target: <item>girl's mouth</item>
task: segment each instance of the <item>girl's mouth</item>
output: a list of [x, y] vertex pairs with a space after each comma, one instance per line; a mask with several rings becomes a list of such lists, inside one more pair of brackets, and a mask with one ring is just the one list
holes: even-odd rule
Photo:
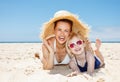
[[81, 48], [80, 48], [74, 50], [77, 52], [81, 50]]

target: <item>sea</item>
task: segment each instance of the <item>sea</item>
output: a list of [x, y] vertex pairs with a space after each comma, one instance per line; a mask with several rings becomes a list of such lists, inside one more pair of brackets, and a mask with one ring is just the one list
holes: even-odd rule
[[4, 42], [0, 42], [1, 43], [42, 43], [42, 41], [6, 41]]
[[[2, 41], [4, 42], [0, 42], [1, 43], [42, 43], [42, 41]], [[120, 41], [102, 41], [102, 43], [120, 43]], [[93, 43], [95, 43], [95, 41], [90, 41]]]

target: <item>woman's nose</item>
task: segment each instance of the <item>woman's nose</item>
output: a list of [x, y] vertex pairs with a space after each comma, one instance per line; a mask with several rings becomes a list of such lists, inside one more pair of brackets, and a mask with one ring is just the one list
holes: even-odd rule
[[61, 31], [61, 35], [64, 35], [64, 31]]

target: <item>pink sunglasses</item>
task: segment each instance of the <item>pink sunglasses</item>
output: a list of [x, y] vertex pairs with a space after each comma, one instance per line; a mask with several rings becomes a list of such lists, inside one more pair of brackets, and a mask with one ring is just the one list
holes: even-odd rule
[[79, 40], [75, 43], [71, 43], [69, 46], [70, 48], [74, 48], [76, 44], [79, 45], [81, 45], [84, 41]]

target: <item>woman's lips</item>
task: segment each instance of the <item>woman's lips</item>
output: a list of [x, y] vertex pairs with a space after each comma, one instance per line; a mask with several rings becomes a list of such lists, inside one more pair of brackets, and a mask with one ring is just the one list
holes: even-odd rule
[[64, 41], [65, 39], [65, 37], [59, 37], [59, 38], [60, 41]]

